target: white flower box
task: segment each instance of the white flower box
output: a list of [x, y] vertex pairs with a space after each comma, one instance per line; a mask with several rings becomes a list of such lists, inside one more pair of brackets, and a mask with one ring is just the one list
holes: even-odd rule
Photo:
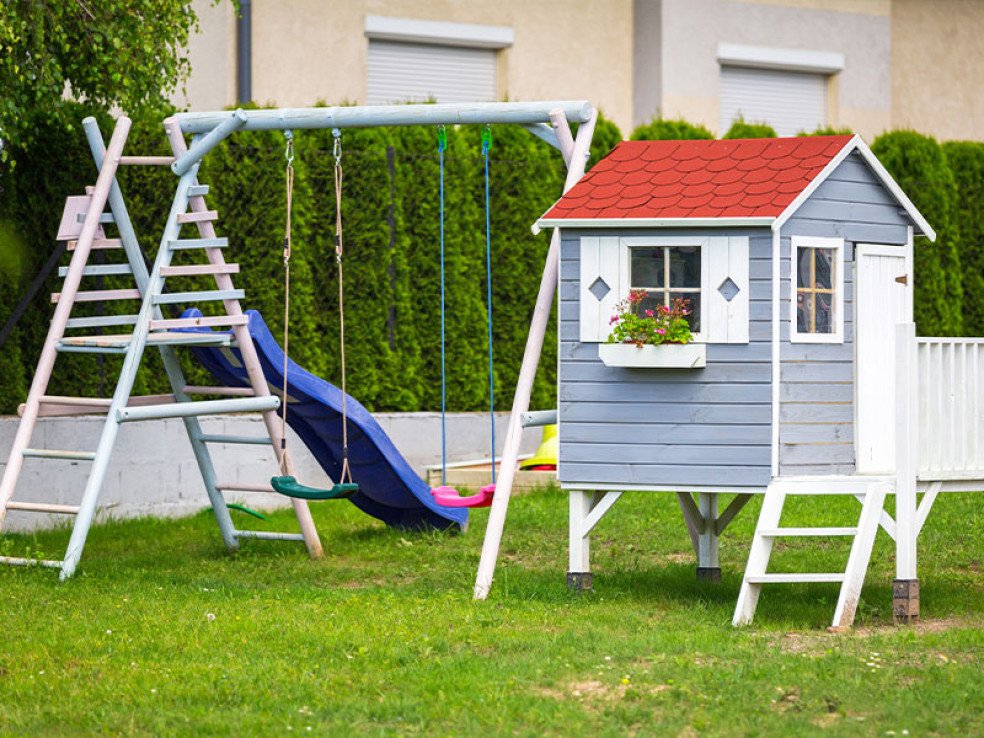
[[606, 366], [630, 368], [701, 368], [706, 366], [706, 344], [691, 343], [687, 344], [674, 344], [646, 345], [603, 343], [599, 345], [599, 357]]

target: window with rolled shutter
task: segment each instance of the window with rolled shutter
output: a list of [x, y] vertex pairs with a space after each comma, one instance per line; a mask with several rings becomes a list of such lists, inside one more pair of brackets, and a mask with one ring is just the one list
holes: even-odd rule
[[367, 104], [382, 104], [433, 100], [439, 103], [490, 102], [496, 99], [496, 49], [378, 40], [370, 40], [368, 49]]
[[722, 66], [720, 80], [720, 133], [724, 134], [736, 119], [741, 118], [750, 123], [766, 123], [773, 127], [779, 136], [793, 136], [802, 131], [810, 132], [827, 124], [827, 78], [825, 74], [767, 69]]

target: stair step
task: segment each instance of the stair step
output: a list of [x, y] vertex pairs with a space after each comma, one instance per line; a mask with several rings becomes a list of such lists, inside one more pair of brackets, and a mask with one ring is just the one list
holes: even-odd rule
[[845, 577], [844, 573], [767, 573], [760, 575], [746, 576], [745, 581], [751, 584], [778, 583], [839, 583], [844, 581]]
[[188, 198], [201, 197], [208, 194], [209, 190], [209, 185], [205, 184], [199, 184], [197, 185], [193, 185], [188, 188]]
[[169, 166], [175, 161], [174, 157], [164, 156], [120, 156], [119, 163], [120, 166]]
[[173, 250], [195, 249], [216, 248], [226, 248], [228, 245], [228, 240], [225, 236], [215, 238], [202, 238], [180, 239], [169, 241], [168, 244], [169, 248]]
[[303, 542], [305, 540], [303, 535], [299, 533], [287, 533], [264, 531], [236, 530], [233, 535], [237, 538], [244, 539], [277, 540], [288, 541], [299, 541]]
[[[113, 264], [109, 265], [96, 265], [84, 267], [82, 274], [84, 277], [99, 276], [126, 275], [132, 274], [132, 270], [129, 264]], [[58, 276], [63, 278], [67, 276], [69, 271], [70, 267], [66, 266], [61, 266], [58, 271]]]
[[218, 434], [207, 434], [200, 437], [201, 441], [207, 443], [237, 444], [254, 445], [271, 445], [272, 441], [269, 437], [260, 437], [242, 436]]
[[236, 316], [207, 316], [188, 318], [151, 320], [150, 325], [150, 330], [160, 330], [205, 327], [229, 327], [249, 324], [249, 317], [244, 315]]
[[11, 510], [30, 512], [60, 514], [77, 515], [80, 509], [80, 506], [43, 503], [9, 501], [6, 509]]
[[[99, 215], [99, 223], [104, 224], [110, 224], [115, 223], [114, 217], [111, 212], [105, 212]], [[77, 223], [84, 223], [88, 213], [77, 213]]]
[[134, 325], [139, 321], [139, 316], [135, 314], [117, 315], [74, 318], [67, 320], [65, 329], [82, 328], [103, 327], [127, 325]]
[[233, 300], [239, 300], [244, 298], [245, 294], [244, 290], [238, 289], [233, 289], [229, 290], [224, 290], [170, 293], [154, 295], [153, 300], [154, 304], [172, 304], [197, 302]]
[[218, 213], [214, 210], [204, 210], [206, 211], [188, 212], [177, 215], [177, 223], [182, 224], [206, 222], [214, 221], [218, 219]]
[[758, 532], [761, 535], [767, 537], [813, 537], [836, 536], [855, 536], [858, 530], [857, 527], [789, 527], [787, 528], [780, 528], [764, 529]]
[[[166, 332], [148, 333], [146, 345], [200, 345], [223, 346], [231, 345], [235, 339], [231, 334], [222, 332], [213, 332], [207, 333], [164, 331]], [[57, 346], [58, 350], [67, 350], [100, 349], [125, 352], [133, 338], [132, 334], [121, 334], [119, 335], [77, 336], [66, 337], [60, 340]]]
[[23, 451], [23, 457], [36, 458], [73, 460], [76, 461], [90, 461], [94, 460], [96, 456], [95, 452], [90, 452], [52, 449], [34, 449], [28, 448]]
[[214, 275], [225, 274], [236, 274], [240, 272], [240, 264], [232, 263], [224, 264], [202, 264], [179, 266], [175, 266], [161, 267], [160, 274], [165, 277]]
[[61, 569], [63, 564], [61, 561], [31, 559], [18, 557], [0, 556], [0, 564], [6, 564], [16, 566], [38, 566], [46, 568], [50, 568]]
[[[102, 238], [104, 239], [93, 239], [90, 250], [95, 250], [118, 249], [122, 248], [122, 240], [117, 238], [109, 239]], [[77, 248], [78, 242], [77, 240], [72, 240], [67, 243], [67, 251], [73, 251]]]
[[131, 422], [155, 419], [234, 413], [255, 412], [263, 412], [277, 409], [280, 405], [280, 399], [274, 396], [242, 398], [219, 400], [211, 400], [136, 407], [128, 407], [118, 411], [118, 422]]
[[[113, 290], [107, 290], [85, 291], [77, 292], [73, 302], [79, 303], [84, 302], [112, 301], [117, 300], [141, 300], [142, 296], [138, 289], [117, 289]], [[58, 303], [63, 293], [52, 293], [51, 298], [51, 303]]]

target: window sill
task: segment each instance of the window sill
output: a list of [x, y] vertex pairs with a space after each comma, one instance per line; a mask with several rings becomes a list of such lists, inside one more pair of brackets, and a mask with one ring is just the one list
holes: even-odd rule
[[687, 344], [669, 344], [637, 346], [633, 344], [614, 344], [604, 343], [599, 345], [599, 357], [606, 366], [629, 368], [701, 368], [706, 366], [706, 345], [693, 343]]

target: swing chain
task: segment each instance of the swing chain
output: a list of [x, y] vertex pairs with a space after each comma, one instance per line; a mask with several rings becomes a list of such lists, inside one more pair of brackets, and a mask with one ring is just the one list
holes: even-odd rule
[[286, 200], [287, 216], [283, 246], [284, 246], [283, 257], [285, 268], [289, 268], [289, 264], [291, 255], [291, 239], [290, 216], [292, 204], [292, 194], [294, 175], [293, 165], [294, 157], [294, 139], [292, 130], [288, 129], [283, 132], [286, 140], [285, 149], [286, 168], [285, 170], [287, 201]]
[[333, 149], [333, 154], [335, 161], [334, 169], [336, 197], [336, 228], [335, 243], [336, 263], [340, 265], [342, 260], [343, 252], [342, 227], [341, 214], [341, 193], [343, 176], [342, 159], [341, 130], [333, 127], [332, 134], [334, 138]]
[[492, 132], [490, 126], [487, 124], [483, 130], [481, 139], [482, 141], [482, 154], [487, 155], [492, 145]]
[[447, 134], [446, 129], [444, 125], [440, 125], [438, 128], [438, 148], [439, 152], [445, 151], [447, 146]]

